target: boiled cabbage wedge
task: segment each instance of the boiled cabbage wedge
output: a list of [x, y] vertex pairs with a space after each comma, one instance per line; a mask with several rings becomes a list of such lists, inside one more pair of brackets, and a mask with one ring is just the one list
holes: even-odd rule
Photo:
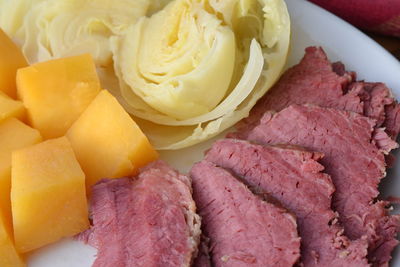
[[165, 1], [155, 0], [70, 0], [0, 0], [0, 26], [8, 34], [21, 43], [24, 54], [30, 63], [34, 63], [56, 58], [78, 55], [86, 53], [91, 53], [98, 66], [103, 66], [112, 63], [112, 56], [109, 45], [109, 38], [114, 35], [120, 34], [140, 17], [146, 15], [149, 8], [161, 8]]
[[135, 117], [154, 145], [159, 149], [178, 149], [195, 144], [212, 137], [226, 129], [248, 115], [251, 108], [260, 97], [268, 90], [278, 77], [285, 63], [288, 50], [290, 34], [290, 22], [284, 0], [176, 0], [171, 2], [162, 10], [149, 17], [142, 17], [122, 35], [111, 38], [111, 46], [114, 57], [114, 68], [120, 83], [120, 89], [116, 94], [126, 110]]

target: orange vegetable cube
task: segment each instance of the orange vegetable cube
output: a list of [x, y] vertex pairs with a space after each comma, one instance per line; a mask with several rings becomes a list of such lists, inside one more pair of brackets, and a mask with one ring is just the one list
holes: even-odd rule
[[76, 159], [70, 143], [66, 137], [49, 140], [29, 147], [14, 151], [12, 155], [12, 180], [11, 199], [15, 244], [18, 252], [24, 253], [56, 241], [64, 237], [70, 237], [85, 230], [89, 227], [87, 201], [85, 187], [85, 176]]
[[129, 115], [112, 95], [107, 91], [103, 89], [68, 131], [66, 135], [71, 142], [76, 155], [86, 175], [87, 190], [98, 181], [103, 178], [117, 178], [132, 174], [139, 168], [156, 159], [159, 156], [149, 142], [147, 138]]
[[10, 195], [11, 187], [11, 155], [12, 151], [41, 142], [42, 139], [39, 131], [28, 126], [14, 118], [10, 118], [0, 123], [0, 211], [4, 216], [4, 222], [10, 230], [12, 225]]
[[53, 60], [36, 64], [25, 68], [19, 69], [17, 73], [17, 87], [19, 96], [22, 99], [27, 110], [28, 118], [33, 127], [39, 130], [45, 139], [54, 138], [63, 136], [72, 124], [86, 108], [91, 102], [100, 90], [100, 84], [92, 57], [88, 54], [77, 56]]

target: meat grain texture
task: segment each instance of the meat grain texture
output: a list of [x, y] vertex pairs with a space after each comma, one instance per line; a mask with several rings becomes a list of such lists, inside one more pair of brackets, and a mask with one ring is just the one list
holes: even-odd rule
[[390, 216], [386, 201], [375, 201], [379, 194], [378, 187], [380, 181], [386, 174], [385, 154], [398, 145], [382, 130], [376, 130], [376, 121], [356, 113], [315, 106], [293, 105], [275, 114], [265, 113], [256, 127], [249, 132], [243, 138], [266, 144], [287, 144], [301, 146], [309, 150], [321, 152], [325, 155], [321, 162], [325, 167], [325, 171], [330, 175], [337, 191], [333, 195], [333, 207], [339, 214], [339, 220], [344, 227], [346, 235], [353, 240], [361, 239], [366, 237], [369, 245], [368, 259], [376, 266], [387, 266], [392, 251], [398, 243], [396, 236], [399, 229], [399, 216]]
[[276, 84], [269, 91], [264, 97], [260, 99], [252, 110], [249, 117], [243, 120], [238, 124], [239, 132], [245, 132], [257, 125], [265, 111], [279, 111], [293, 104], [312, 104], [320, 106], [355, 112], [372, 118], [377, 120], [376, 127], [385, 127], [387, 133], [395, 140], [400, 130], [400, 106], [393, 96], [390, 89], [386, 87], [383, 83], [368, 83], [361, 81], [356, 81], [356, 74], [345, 70], [345, 66], [339, 62], [331, 64], [322, 48], [314, 47], [308, 47], [304, 56], [300, 63], [287, 70]]
[[213, 266], [218, 267], [222, 266], [231, 267], [265, 266], [284, 267], [292, 266], [298, 261], [300, 254], [300, 239], [297, 232], [296, 218], [284, 209], [268, 202], [255, 195], [241, 182], [229, 172], [209, 162], [204, 161], [194, 165], [190, 172], [193, 182], [194, 198], [198, 206], [199, 213], [202, 217], [202, 229], [210, 239], [211, 255]]
[[[378, 194], [378, 185], [381, 178], [385, 176], [385, 169], [394, 162], [394, 158], [389, 152], [398, 145], [394, 142], [400, 131], [400, 106], [393, 96], [391, 91], [384, 83], [357, 81], [355, 72], [346, 71], [345, 67], [341, 62], [331, 63], [322, 48], [314, 47], [308, 47], [304, 56], [300, 63], [287, 70], [280, 79], [263, 98], [259, 100], [249, 116], [237, 125], [238, 131], [227, 136], [232, 137], [261, 141], [285, 143], [303, 145], [320, 152], [329, 152], [334, 146], [337, 139], [337, 152], [331, 161], [329, 154], [322, 162], [327, 165], [327, 173], [333, 172], [334, 185], [339, 187], [338, 193], [334, 195], [335, 206], [341, 208], [340, 217], [344, 224], [347, 233], [352, 240], [362, 237], [362, 232], [366, 229], [369, 242], [369, 258], [374, 266], [387, 266], [390, 258], [390, 254], [397, 242], [394, 237], [399, 227], [398, 216], [389, 216], [386, 208], [390, 203], [383, 201], [375, 201]], [[276, 136], [280, 131], [282, 138], [268, 140], [266, 132], [265, 137], [260, 137], [261, 127], [255, 130], [259, 124], [263, 124], [273, 118], [273, 113], [281, 111], [295, 104], [300, 105], [313, 105], [357, 113], [372, 119], [368, 121], [360, 116], [358, 121], [364, 120], [363, 126], [355, 126], [364, 129], [363, 142], [357, 139], [361, 131], [352, 127], [356, 132], [355, 138], [350, 138], [351, 132], [346, 132], [347, 136], [341, 136], [341, 129], [352, 123], [356, 115], [349, 115], [349, 120], [343, 119], [342, 126], [328, 116], [320, 120], [327, 120], [325, 128], [317, 130], [313, 126], [313, 118], [309, 118], [311, 122], [296, 123], [289, 134], [279, 128], [274, 129]], [[351, 182], [350, 187], [346, 189], [348, 177], [336, 178], [343, 173], [357, 173], [355, 177], [363, 177], [363, 171], [366, 167], [366, 177]], [[345, 200], [340, 196], [342, 191], [347, 192], [351, 199]], [[372, 146], [361, 148], [360, 143], [367, 143], [368, 138]], [[291, 124], [297, 117], [287, 118], [286, 123]], [[368, 165], [369, 157], [377, 151], [376, 156]], [[358, 211], [353, 216], [349, 213], [353, 207]], [[270, 129], [284, 126], [275, 124], [270, 124]], [[344, 210], [349, 210], [346, 218], [342, 218]], [[364, 149], [373, 148], [365, 152], [359, 148]], [[364, 195], [357, 192], [366, 190]], [[381, 161], [385, 157], [386, 165]], [[346, 160], [354, 162], [348, 165]], [[337, 182], [337, 178], [346, 182]], [[361, 201], [361, 205], [357, 206], [357, 201]], [[349, 146], [341, 151], [342, 146]], [[298, 135], [294, 137], [296, 130]], [[358, 165], [360, 161], [365, 163]], [[287, 117], [290, 112], [286, 111]], [[305, 129], [300, 128], [306, 125]], [[375, 173], [371, 174], [373, 169]]]
[[288, 146], [266, 146], [254, 144], [244, 141], [229, 139], [216, 141], [208, 152], [205, 159], [230, 170], [248, 183], [252, 188], [259, 189], [278, 201], [296, 216], [298, 224], [298, 228], [301, 238], [301, 262], [304, 267], [315, 266], [346, 267], [369, 266], [366, 258], [367, 252], [367, 244], [364, 240], [350, 241], [343, 233], [343, 229], [338, 223], [337, 215], [331, 208], [331, 198], [335, 189], [329, 175], [322, 173], [323, 167], [318, 161], [322, 158], [322, 154]]
[[93, 266], [97, 267], [122, 266], [141, 266], [145, 267], [158, 266], [169, 267], [190, 266], [196, 253], [200, 237], [200, 219], [196, 212], [196, 207], [192, 198], [191, 185], [188, 177], [180, 174], [163, 162], [159, 161], [150, 164], [142, 170], [137, 178], [104, 179], [93, 187], [91, 212], [93, 220], [93, 228], [82, 234], [81, 238], [99, 250]]

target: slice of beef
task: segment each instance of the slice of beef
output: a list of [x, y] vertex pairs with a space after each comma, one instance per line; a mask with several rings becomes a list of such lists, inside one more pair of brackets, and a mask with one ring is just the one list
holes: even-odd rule
[[301, 62], [288, 70], [284, 74], [281, 78], [267, 94], [262, 98], [258, 102], [251, 112], [249, 117], [238, 123], [239, 132], [246, 131], [258, 124], [259, 120], [266, 111], [279, 111], [293, 104], [311, 104], [343, 110], [356, 112], [372, 118], [377, 119], [377, 128], [382, 126], [387, 129], [387, 133], [395, 140], [400, 130], [400, 105], [395, 101], [390, 89], [381, 83], [375, 83], [355, 82], [356, 76], [354, 72], [347, 72], [343, 64], [339, 62], [331, 64], [322, 48], [312, 47], [307, 47], [306, 53]]
[[[397, 143], [390, 139], [384, 131], [373, 131], [376, 124], [374, 120], [352, 112], [340, 111], [336, 109], [323, 108], [316, 106], [307, 106], [293, 105], [274, 115], [266, 113], [259, 123], [245, 138], [267, 144], [287, 143], [301, 146], [314, 151], [322, 152], [325, 156], [321, 161], [326, 171], [331, 177], [336, 188], [336, 192], [333, 196], [333, 208], [339, 212], [339, 218], [345, 229], [346, 235], [353, 240], [361, 238], [366, 234], [369, 244], [369, 260], [379, 266], [386, 264], [391, 258], [390, 253], [398, 242], [395, 237], [399, 227], [399, 216], [390, 216], [385, 206], [389, 203], [382, 201], [376, 201], [378, 194], [378, 184], [385, 175], [385, 159], [384, 154], [397, 147]], [[380, 150], [377, 145], [383, 146]]]
[[367, 253], [367, 244], [364, 240], [350, 241], [343, 233], [343, 228], [337, 224], [338, 218], [331, 208], [331, 197], [335, 190], [329, 175], [322, 173], [324, 167], [317, 161], [322, 158], [322, 154], [308, 151], [298, 148], [271, 146], [264, 146], [233, 139], [224, 139], [214, 143], [212, 147], [206, 155], [206, 160], [231, 170], [247, 182], [250, 186], [259, 188], [274, 198], [296, 215], [301, 241], [301, 260], [304, 267], [314, 266], [347, 267], [368, 266], [366, 257]]
[[[285, 72], [279, 80], [268, 92], [265, 96], [260, 99], [252, 110], [249, 117], [241, 121], [237, 126], [239, 128], [238, 133], [255, 126], [266, 111], [270, 110], [275, 111], [279, 111], [292, 104], [305, 104], [309, 103], [326, 107], [332, 107], [345, 110], [348, 110], [360, 113], [363, 111], [363, 105], [358, 95], [353, 93], [349, 94], [345, 92], [347, 87], [354, 77], [351, 75], [345, 75], [344, 65], [336, 62], [335, 66], [335, 71], [322, 48], [312, 47], [308, 47], [304, 56], [300, 63], [292, 67]], [[338, 75], [337, 72], [344, 75]]]
[[190, 172], [193, 182], [194, 198], [198, 206], [199, 213], [202, 217], [202, 227], [206, 235], [210, 238], [211, 256], [213, 265], [217, 267], [224, 266], [234, 267], [241, 266], [245, 267], [252, 266], [266, 266], [285, 267], [292, 266], [298, 261], [300, 254], [300, 238], [298, 237], [296, 221], [294, 217], [284, 209], [267, 202], [255, 195], [241, 182], [229, 172], [209, 162], [204, 161], [194, 165]]
[[192, 198], [190, 181], [188, 177], [180, 174], [161, 161], [149, 165], [141, 171], [137, 178], [106, 179], [93, 186], [91, 215], [93, 219], [93, 226], [88, 233], [83, 233], [83, 239], [99, 250], [93, 266], [141, 266], [145, 267], [158, 266], [191, 266], [192, 256], [197, 253], [197, 247], [200, 237], [200, 217], [195, 213], [196, 207]]

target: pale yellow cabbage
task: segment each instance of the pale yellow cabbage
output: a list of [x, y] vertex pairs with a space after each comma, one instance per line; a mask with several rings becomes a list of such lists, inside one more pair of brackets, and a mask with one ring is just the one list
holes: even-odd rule
[[30, 63], [85, 53], [91, 53], [99, 67], [113, 63], [109, 43], [109, 38], [113, 35], [120, 34], [140, 17], [146, 15], [151, 1], [145, 0], [23, 0], [4, 0], [0, 7], [0, 26], [10, 35], [22, 43], [22, 50]]
[[[133, 115], [152, 120], [152, 115], [149, 111], [156, 110], [164, 114], [166, 119], [170, 118], [183, 120], [208, 113], [223, 99], [229, 87], [233, 72], [235, 60], [235, 36], [229, 27], [221, 25], [221, 21], [204, 10], [202, 5], [195, 6], [185, 1], [176, 1], [150, 18], [143, 18], [137, 23], [122, 37], [118, 39], [114, 49], [115, 55], [116, 68], [125, 83], [121, 83], [123, 96], [127, 99], [129, 104], [135, 108], [142, 104], [144, 109]], [[175, 25], [175, 27], [167, 27], [160, 31], [159, 25]], [[198, 20], [192, 20], [196, 15]], [[208, 90], [215, 87], [215, 90]]]
[[35, 4], [36, 4], [41, 2], [45, 0], [0, 0], [0, 26], [6, 33], [14, 38], [17, 38], [17, 33], [22, 27], [24, 19], [30, 8]]
[[290, 25], [289, 17], [284, 0], [174, 0], [161, 11], [147, 18], [142, 18], [128, 29], [124, 34], [111, 38], [115, 70], [120, 82], [120, 91], [114, 92], [127, 111], [133, 115], [157, 149], [177, 149], [192, 145], [212, 137], [231, 126], [241, 119], [247, 116], [252, 106], [275, 82], [284, 66], [289, 46]]

